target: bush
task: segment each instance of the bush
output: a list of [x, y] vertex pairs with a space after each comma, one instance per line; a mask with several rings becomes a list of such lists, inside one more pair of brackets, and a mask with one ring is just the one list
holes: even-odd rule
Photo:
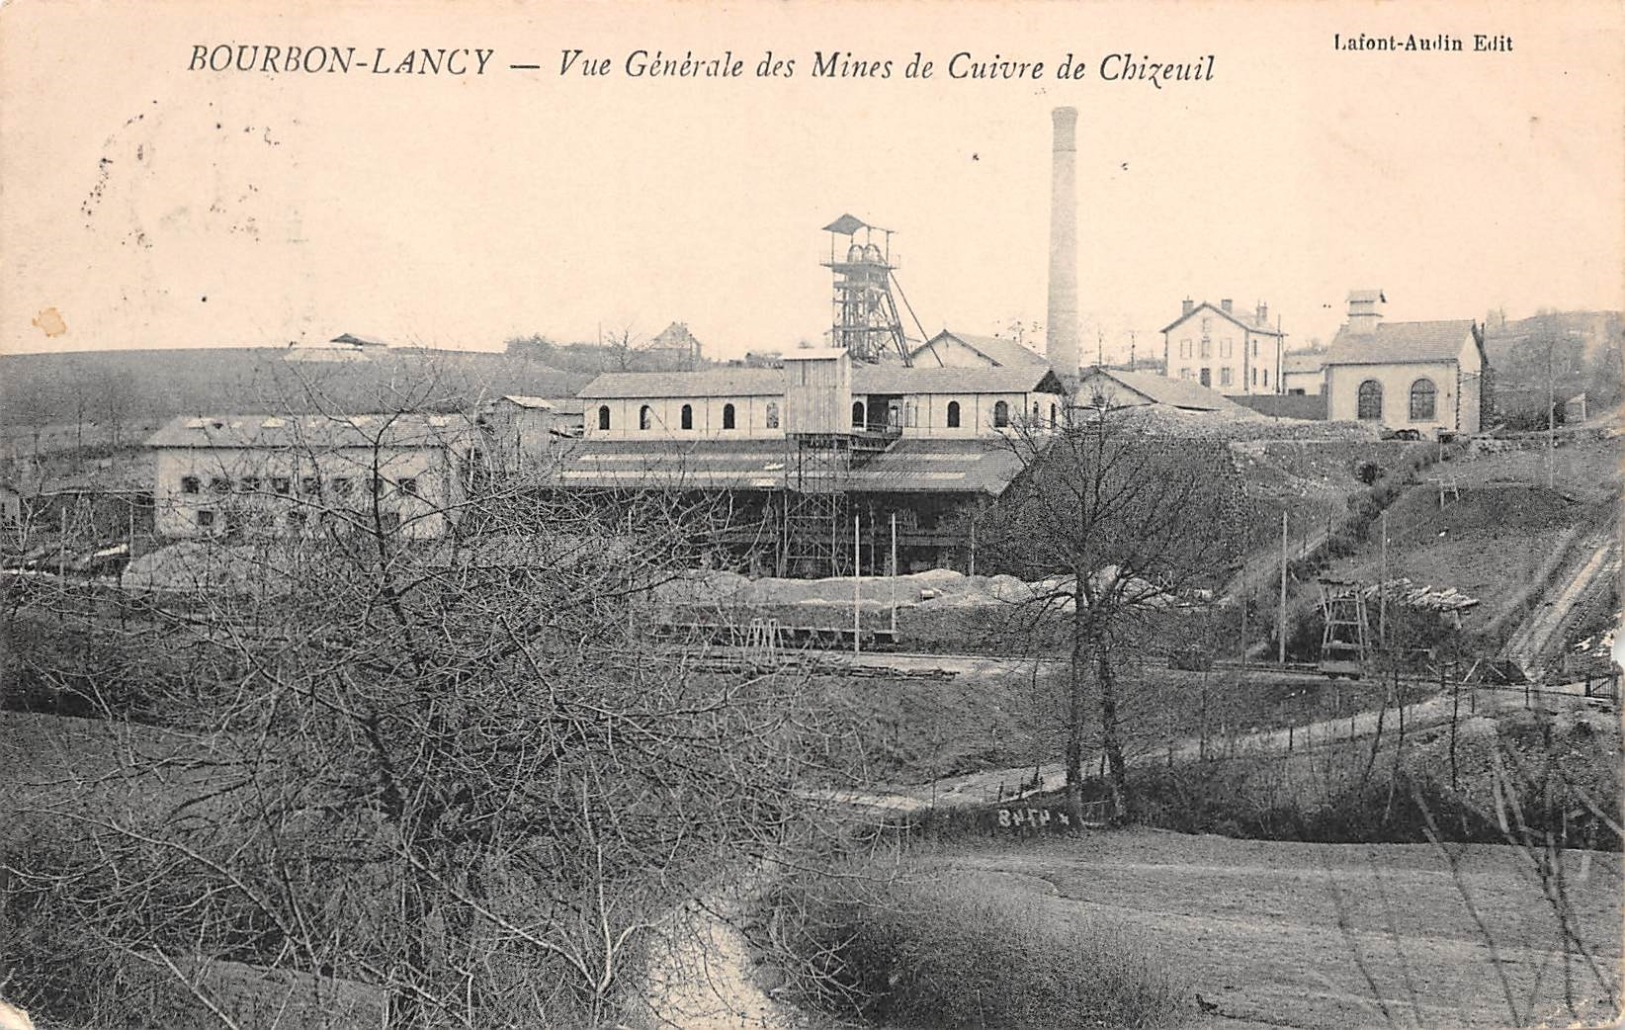
[[888, 1028], [1153, 1028], [1183, 1025], [1184, 991], [1122, 932], [1069, 914], [1033, 893], [988, 883], [986, 874], [948, 871], [931, 865], [906, 865], [899, 870], [872, 864], [843, 875], [799, 878], [778, 888], [778, 904], [797, 915], [792, 948], [818, 968], [817, 1006], [851, 1023]]

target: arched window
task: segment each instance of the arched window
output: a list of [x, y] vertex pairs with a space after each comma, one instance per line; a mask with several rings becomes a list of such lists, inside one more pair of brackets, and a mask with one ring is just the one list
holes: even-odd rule
[[731, 402], [724, 405], [722, 412], [722, 428], [725, 430], [731, 430], [735, 429], [735, 407]]
[[611, 427], [610, 408], [606, 405], [601, 405], [598, 410], [598, 416], [597, 421], [599, 430], [608, 431]]
[[640, 406], [639, 417], [639, 429], [646, 431], [651, 429], [652, 423], [652, 411], [651, 407], [647, 405]]
[[862, 400], [852, 402], [851, 416], [852, 427], [862, 428], [865, 424], [865, 405]]
[[780, 425], [780, 420], [779, 403], [771, 401], [765, 405], [765, 422], [768, 429], [777, 429]]
[[1436, 387], [1430, 379], [1422, 378], [1415, 381], [1410, 388], [1409, 410], [1411, 421], [1430, 421], [1435, 419], [1436, 409]]
[[680, 425], [682, 430], [693, 430], [693, 409], [691, 404], [685, 404], [681, 407], [680, 416]]
[[1359, 385], [1357, 396], [1357, 418], [1361, 420], [1382, 420], [1383, 396], [1382, 387], [1377, 380], [1366, 380]]
[[947, 428], [959, 428], [961, 425], [961, 407], [959, 401], [950, 401], [947, 406]]
[[995, 403], [993, 414], [993, 423], [996, 428], [1003, 428], [1008, 427], [1010, 422], [1009, 411], [1009, 405], [1005, 400], [1000, 400]]
[[1051, 402], [1049, 409], [1049, 423], [1052, 428], [1058, 426], [1058, 409], [1057, 404]]

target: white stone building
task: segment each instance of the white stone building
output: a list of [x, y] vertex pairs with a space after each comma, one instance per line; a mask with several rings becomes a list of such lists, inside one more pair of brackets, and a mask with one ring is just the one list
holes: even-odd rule
[[1381, 306], [1386, 300], [1381, 290], [1351, 292], [1348, 321], [1336, 335], [1326, 357], [1325, 372], [1329, 420], [1364, 420], [1391, 428], [1435, 436], [1441, 431], [1474, 433], [1480, 430], [1486, 365], [1482, 329], [1472, 320], [1382, 323]]
[[1199, 304], [1188, 298], [1183, 301], [1181, 316], [1161, 330], [1164, 337], [1164, 371], [1172, 379], [1191, 380], [1229, 396], [1279, 393], [1283, 390], [1281, 372], [1284, 336], [1278, 327], [1270, 327], [1268, 306], [1260, 302], [1252, 314], [1237, 313], [1231, 299], [1224, 299], [1216, 306], [1204, 300]]

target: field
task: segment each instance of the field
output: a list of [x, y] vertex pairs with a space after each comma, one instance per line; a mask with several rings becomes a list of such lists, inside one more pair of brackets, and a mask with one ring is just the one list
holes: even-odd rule
[[[995, 848], [941, 848], [952, 878], [986, 888], [1019, 888], [1059, 914], [1121, 926], [1214, 1007], [1200, 1017], [1215, 1026], [1363, 1027], [1497, 1027], [1569, 1022], [1568, 997], [1581, 1017], [1595, 1023], [1613, 1017], [1604, 989], [1582, 956], [1563, 953], [1554, 915], [1523, 857], [1509, 848], [1459, 847], [1459, 885], [1443, 852], [1429, 845], [1325, 845], [1248, 841], [1137, 830], [1066, 839], [1004, 843]], [[1566, 870], [1573, 919], [1602, 973], [1615, 981], [1620, 966], [1620, 859], [1602, 853], [1570, 852]]]

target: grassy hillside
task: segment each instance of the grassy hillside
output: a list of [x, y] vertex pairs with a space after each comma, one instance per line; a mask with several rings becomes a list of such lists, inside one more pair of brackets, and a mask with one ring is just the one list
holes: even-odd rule
[[590, 379], [590, 374], [561, 371], [523, 354], [410, 350], [393, 350], [376, 358], [345, 363], [296, 361], [290, 349], [163, 349], [0, 356], [0, 418], [9, 438], [32, 440], [32, 429], [51, 425], [76, 431], [83, 442], [114, 442], [139, 436], [139, 431], [182, 413], [278, 411], [310, 411], [312, 396], [339, 412], [377, 411], [402, 404], [458, 409], [480, 398], [503, 394], [572, 395]]

